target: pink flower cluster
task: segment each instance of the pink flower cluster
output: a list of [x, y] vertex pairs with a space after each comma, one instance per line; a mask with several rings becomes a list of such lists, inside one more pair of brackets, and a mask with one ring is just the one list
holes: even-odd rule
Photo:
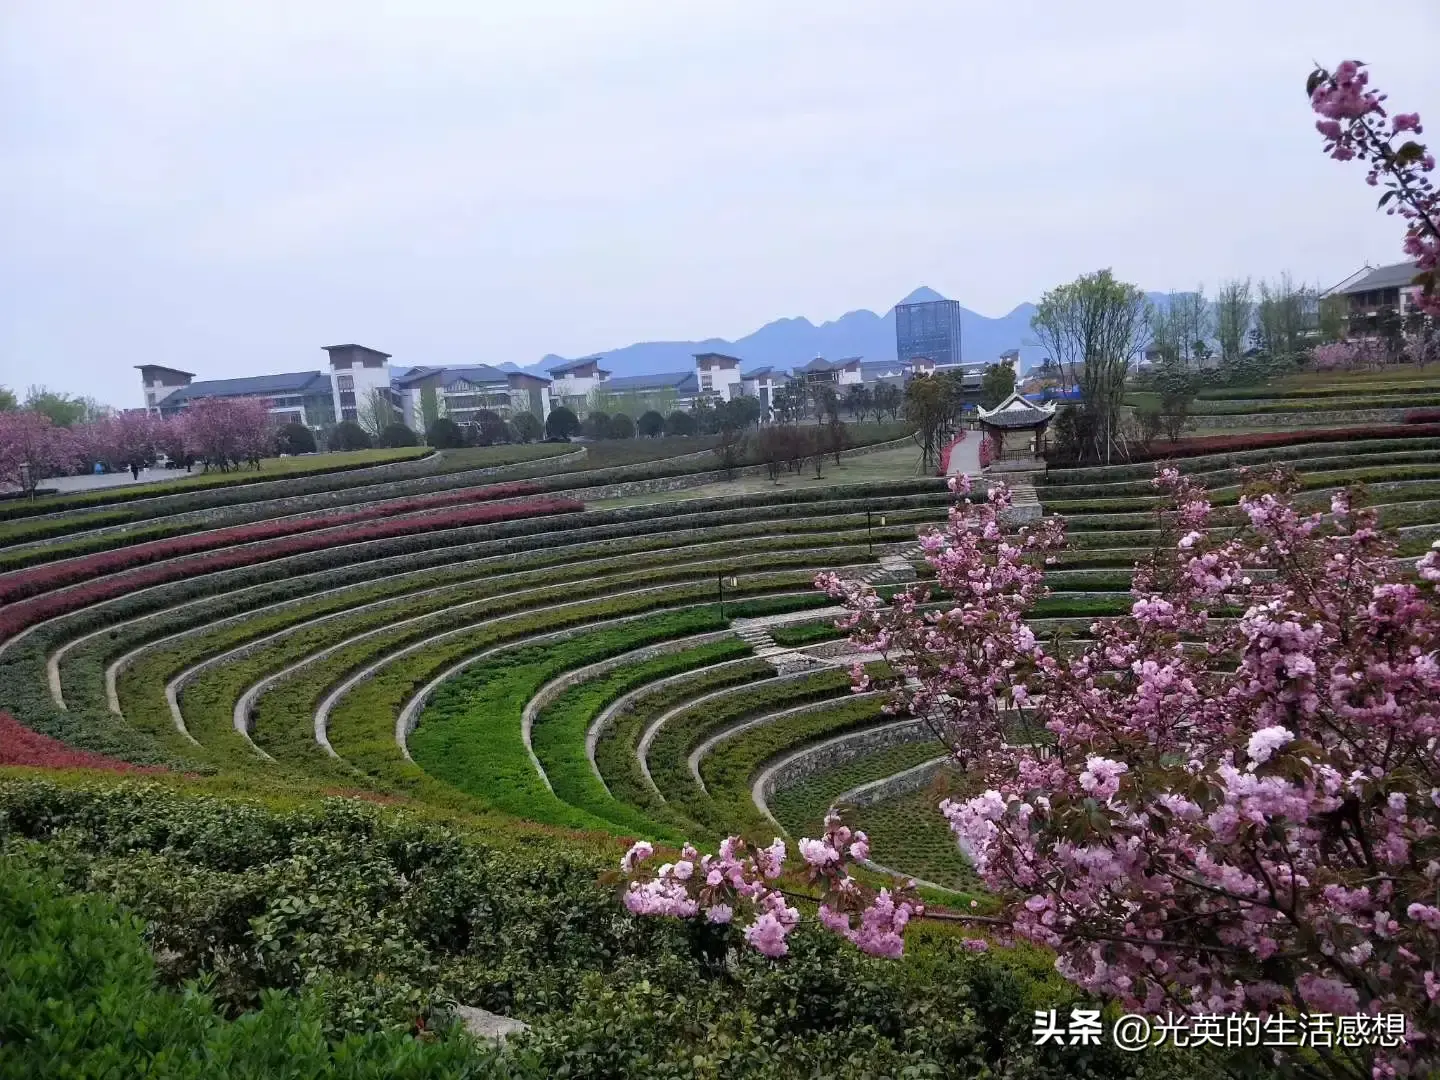
[[[1440, 799], [1440, 544], [1410, 568], [1397, 561], [1394, 545], [1346, 493], [1335, 496], [1327, 515], [1296, 512], [1287, 477], [1246, 478], [1243, 529], [1216, 529], [1205, 492], [1170, 468], [1155, 479], [1168, 498], [1158, 552], [1135, 570], [1131, 613], [1094, 622], [1088, 639], [1051, 651], [1024, 626], [1025, 611], [1043, 592], [1043, 567], [1063, 538], [1056, 520], [1010, 530], [1001, 521], [1009, 496], [998, 484], [984, 501], [963, 500], [924, 548], [937, 577], [883, 604], [866, 585], [825, 581], [850, 610], [844, 620], [858, 646], [882, 652], [906, 681], [895, 690], [892, 706], [926, 718], [940, 731], [979, 794], [941, 804], [959, 844], [990, 889], [1005, 900], [1008, 933], [1052, 947], [1064, 976], [1133, 1010], [1404, 1012], [1413, 1037], [1376, 1066], [1426, 1076], [1440, 1064]], [[1219, 605], [1242, 612], [1238, 619], [1211, 616]], [[933, 593], [947, 598], [939, 610], [924, 608]]]
[[1421, 144], [1404, 136], [1423, 132], [1418, 113], [1396, 114], [1387, 125], [1386, 96], [1369, 88], [1369, 75], [1362, 64], [1348, 59], [1331, 72], [1322, 68], [1312, 72], [1307, 85], [1313, 110], [1322, 117], [1315, 125], [1325, 140], [1325, 151], [1338, 160], [1360, 159], [1370, 164], [1367, 183], [1387, 188], [1379, 205], [1407, 220], [1407, 229], [1403, 246], [1406, 255], [1417, 261], [1421, 291], [1417, 298], [1420, 309], [1431, 315], [1440, 315], [1440, 290], [1437, 286], [1437, 269], [1440, 265], [1440, 191], [1429, 177], [1435, 167], [1435, 157]]
[[787, 851], [783, 840], [776, 838], [770, 846], [752, 851], [742, 838], [730, 837], [723, 841], [716, 855], [701, 855], [693, 846], [686, 844], [678, 861], [663, 864], [650, 877], [645, 864], [654, 857], [654, 845], [642, 840], [632, 846], [621, 861], [622, 873], [632, 878], [624, 894], [624, 905], [632, 914], [684, 918], [702, 916], [711, 924], [731, 924], [738, 915], [750, 918], [742, 933], [746, 941], [763, 954], [775, 959], [788, 953], [787, 936], [799, 921], [799, 912], [786, 904], [783, 893], [768, 883], [780, 876]]
[[[774, 881], [782, 874], [787, 851], [783, 840], [777, 837], [769, 847], [752, 851], [741, 838], [732, 836], [723, 841], [716, 855], [702, 855], [687, 843], [676, 862], [663, 864], [651, 875], [644, 864], [654, 857], [654, 847], [647, 841], [636, 842], [621, 860], [621, 871], [629, 879], [623, 904], [633, 914], [705, 919], [708, 923], [743, 925], [743, 939], [767, 957], [778, 958], [788, 953], [787, 937], [799, 922], [799, 914]], [[833, 812], [825, 821], [826, 831], [821, 839], [801, 839], [798, 846], [806, 865], [809, 884], [821, 886], [819, 922], [871, 955], [895, 958], [903, 956], [904, 930], [910, 919], [924, 911], [910, 886], [870, 891], [849, 873], [848, 865], [868, 859], [869, 843], [864, 833], [850, 831]], [[985, 947], [982, 938], [971, 947]]]

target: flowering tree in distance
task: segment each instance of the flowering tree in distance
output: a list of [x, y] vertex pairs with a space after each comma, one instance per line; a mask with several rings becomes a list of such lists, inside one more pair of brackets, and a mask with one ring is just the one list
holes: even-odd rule
[[[41, 479], [60, 474], [75, 466], [81, 455], [81, 446], [72, 432], [53, 423], [47, 415], [30, 409], [0, 411], [0, 482], [21, 485], [27, 477], [32, 488]], [[28, 464], [28, 473], [21, 467]]]
[[1315, 124], [1326, 141], [1324, 150], [1337, 160], [1361, 159], [1371, 165], [1367, 180], [1372, 186], [1386, 187], [1378, 206], [1405, 219], [1408, 225], [1403, 244], [1404, 252], [1418, 263], [1417, 283], [1421, 285], [1420, 309], [1433, 316], [1440, 316], [1440, 285], [1437, 281], [1437, 268], [1440, 264], [1440, 195], [1429, 175], [1435, 169], [1435, 156], [1407, 134], [1419, 135], [1423, 131], [1418, 113], [1398, 113], [1390, 117], [1384, 104], [1386, 96], [1368, 88], [1369, 76], [1361, 63], [1351, 60], [1339, 64], [1333, 73], [1321, 67], [1312, 72], [1306, 86], [1314, 110], [1323, 118]]
[[187, 445], [195, 456], [205, 461], [208, 467], [223, 471], [247, 461], [256, 465], [268, 453], [274, 437], [273, 426], [267, 403], [262, 399], [241, 398], [203, 399], [185, 411], [183, 421]]

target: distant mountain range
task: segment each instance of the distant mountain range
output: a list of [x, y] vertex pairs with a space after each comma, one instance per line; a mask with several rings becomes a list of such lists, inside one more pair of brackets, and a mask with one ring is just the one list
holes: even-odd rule
[[[601, 356], [604, 367], [617, 377], [691, 369], [695, 352], [715, 351], [739, 357], [747, 368], [771, 365], [788, 370], [819, 356], [829, 359], [862, 355], [867, 361], [892, 361], [896, 359], [895, 320], [893, 306], [883, 316], [869, 310], [857, 310], [817, 326], [804, 317], [781, 318], [735, 341], [718, 338], [690, 341], [645, 342], [569, 357], [548, 354], [539, 363], [525, 367], [504, 363], [503, 368], [545, 376], [549, 368], [585, 356]], [[1020, 348], [1022, 371], [1039, 364], [1043, 352], [1035, 345], [1030, 325], [1035, 305], [1024, 302], [1002, 318], [987, 318], [961, 306], [962, 356], [969, 361], [993, 360], [1010, 348]], [[932, 289], [921, 286], [899, 302], [906, 303], [946, 299]]]

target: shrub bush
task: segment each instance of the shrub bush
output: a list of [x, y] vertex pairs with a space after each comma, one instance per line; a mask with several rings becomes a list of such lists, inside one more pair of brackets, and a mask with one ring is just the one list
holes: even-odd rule
[[396, 448], [417, 446], [418, 437], [412, 429], [401, 423], [393, 423], [386, 426], [381, 433], [379, 439], [379, 445], [388, 448]]
[[339, 423], [328, 433], [327, 448], [332, 451], [354, 451], [370, 449], [372, 445], [372, 438], [357, 422], [347, 420]]
[[440, 417], [431, 423], [426, 432], [426, 442], [433, 448], [445, 450], [461, 449], [465, 444], [465, 437], [459, 426], [447, 417]]
[[539, 419], [533, 414], [529, 412], [520, 412], [511, 421], [512, 429], [516, 440], [522, 443], [529, 443], [537, 441], [543, 437], [544, 429]]
[[291, 422], [280, 429], [277, 438], [277, 449], [280, 454], [296, 455], [316, 452], [317, 446], [314, 435], [310, 428], [298, 422]]

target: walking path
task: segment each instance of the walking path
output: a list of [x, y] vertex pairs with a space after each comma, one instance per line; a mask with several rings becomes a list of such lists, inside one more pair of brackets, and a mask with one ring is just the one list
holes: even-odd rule
[[963, 440], [953, 446], [951, 450], [947, 475], [968, 475], [978, 477], [982, 474], [979, 459], [979, 450], [982, 439], [982, 433], [977, 431], [967, 431]]

